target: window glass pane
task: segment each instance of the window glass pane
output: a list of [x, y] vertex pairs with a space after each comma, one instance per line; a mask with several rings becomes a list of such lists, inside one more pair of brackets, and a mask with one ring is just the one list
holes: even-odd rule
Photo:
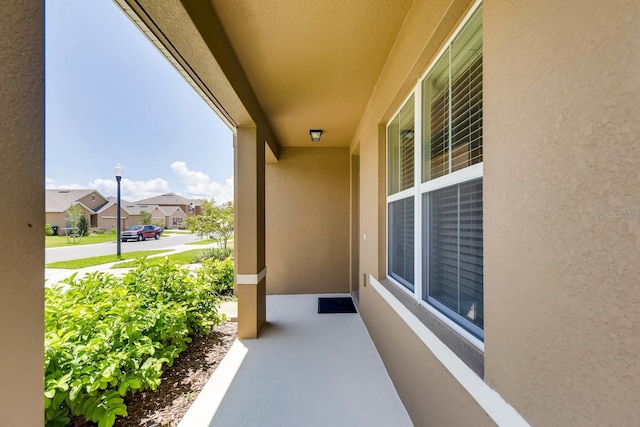
[[404, 286], [413, 291], [414, 287], [414, 198], [412, 197], [389, 203], [388, 215], [389, 221], [389, 249], [388, 253], [389, 259], [389, 272], [390, 276], [397, 280]]
[[483, 328], [483, 221], [482, 198], [482, 180], [480, 179], [423, 194], [423, 202], [428, 216], [424, 218], [427, 231], [425, 245], [424, 270], [429, 272], [425, 282], [427, 300], [434, 301], [446, 309], [445, 313], [461, 317], [464, 325], [476, 333]]
[[414, 110], [415, 112], [414, 99], [413, 95], [404, 106], [388, 127], [388, 170], [389, 174], [388, 179], [388, 194], [393, 194], [404, 190], [414, 186], [414, 157], [415, 149], [414, 145], [415, 139]]
[[452, 43], [451, 50], [451, 152], [452, 161], [451, 172], [455, 171], [482, 161], [482, 20], [481, 9], [479, 9]]
[[459, 241], [459, 267], [460, 301], [459, 314], [465, 317], [470, 321], [482, 328], [484, 316], [483, 309], [483, 216], [482, 193], [482, 181], [478, 180], [460, 185]]
[[447, 174], [449, 169], [449, 66], [449, 51], [447, 51], [430, 72], [423, 83], [423, 142], [422, 165], [422, 182]]
[[479, 8], [428, 74], [422, 84], [423, 103], [422, 108], [423, 125], [422, 142], [422, 183], [430, 180], [467, 167], [482, 161], [482, 8]]

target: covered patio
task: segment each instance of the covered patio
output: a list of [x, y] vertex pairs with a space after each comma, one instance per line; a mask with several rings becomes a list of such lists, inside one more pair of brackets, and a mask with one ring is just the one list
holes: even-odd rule
[[317, 314], [318, 297], [347, 296], [343, 294], [324, 295], [271, 295], [267, 297], [267, 324], [259, 339], [241, 339], [236, 342], [180, 423], [184, 427], [223, 426], [241, 425], [248, 426], [411, 426], [411, 421], [393, 385], [359, 314]]

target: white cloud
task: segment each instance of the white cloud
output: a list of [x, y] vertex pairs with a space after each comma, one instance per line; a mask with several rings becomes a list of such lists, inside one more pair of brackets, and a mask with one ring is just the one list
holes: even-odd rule
[[233, 196], [234, 184], [233, 177], [226, 179], [224, 183], [212, 182], [208, 175], [202, 172], [189, 170], [185, 162], [177, 161], [171, 164], [171, 169], [178, 175], [185, 185], [186, 194], [185, 197], [192, 198], [204, 199], [208, 200], [214, 198], [217, 203], [224, 203], [233, 200]]
[[[133, 181], [123, 177], [121, 184], [121, 198], [131, 201], [134, 201], [159, 195], [170, 191], [170, 187], [168, 182], [161, 178], [157, 178], [145, 181]], [[117, 182], [113, 179], [106, 179], [98, 178], [89, 183], [89, 188], [94, 188], [104, 195], [116, 195], [117, 191]]]
[[77, 184], [61, 185], [56, 184], [54, 179], [47, 177], [45, 177], [45, 188], [48, 189], [85, 189], [89, 187], [81, 185]]

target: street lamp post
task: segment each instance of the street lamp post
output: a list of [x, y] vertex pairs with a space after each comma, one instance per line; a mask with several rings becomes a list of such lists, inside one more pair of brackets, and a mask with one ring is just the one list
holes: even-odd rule
[[123, 172], [123, 169], [118, 162], [114, 170], [116, 178], [117, 184], [117, 257], [120, 258], [121, 254], [121, 180]]

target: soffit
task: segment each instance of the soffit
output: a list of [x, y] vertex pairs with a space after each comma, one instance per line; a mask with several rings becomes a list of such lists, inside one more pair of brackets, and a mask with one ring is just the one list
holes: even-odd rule
[[367, 1], [347, 0], [274, 0], [266, 1], [244, 0], [212, 0], [212, 4], [254, 92], [281, 145], [290, 146], [312, 146], [308, 131], [316, 128], [325, 130], [319, 146], [349, 146], [382, 69], [413, 0], [371, 0]]

